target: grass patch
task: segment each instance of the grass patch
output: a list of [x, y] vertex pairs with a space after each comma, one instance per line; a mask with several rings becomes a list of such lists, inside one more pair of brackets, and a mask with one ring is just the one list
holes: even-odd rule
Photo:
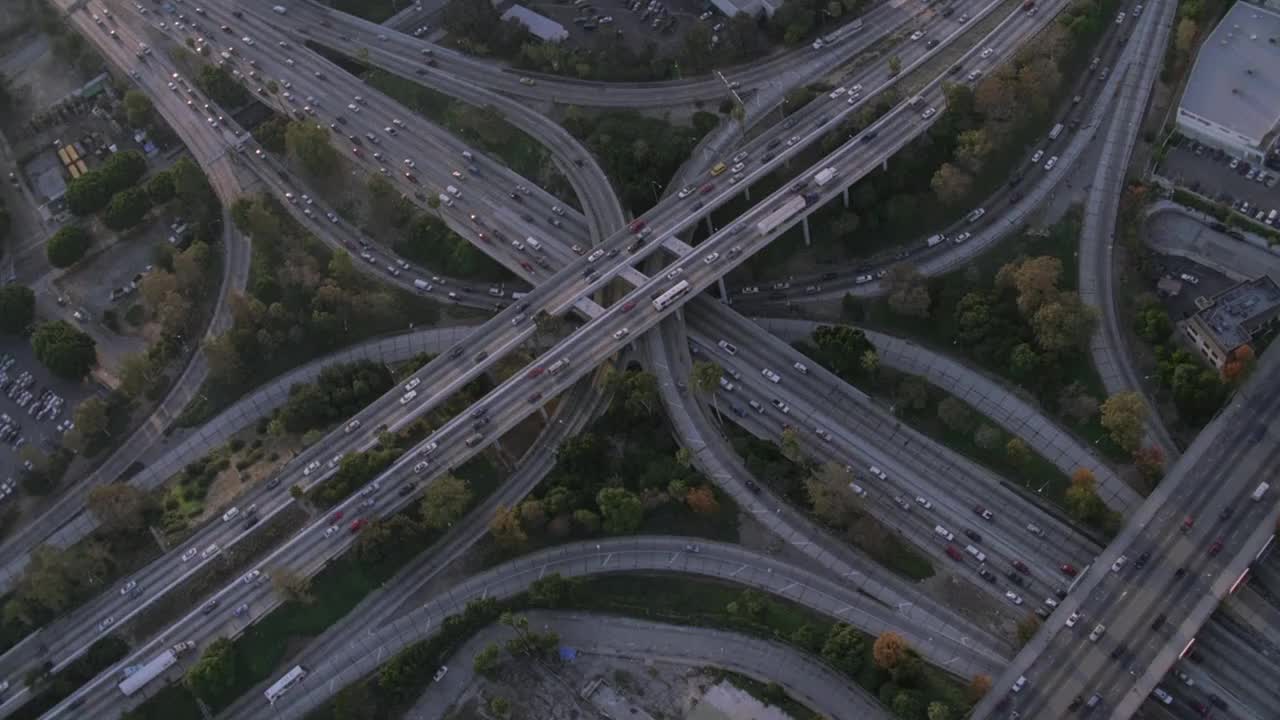
[[[806, 511], [814, 522], [830, 527], [813, 513], [813, 506], [805, 484], [811, 473], [808, 469], [790, 460], [772, 443], [761, 440], [731, 422], [725, 425], [729, 440], [754, 478], [759, 478], [793, 505]], [[900, 537], [897, 532], [884, 525], [871, 513], [861, 512], [851, 519], [845, 528], [830, 528], [834, 531], [842, 530], [844, 539], [890, 571], [912, 580], [922, 580], [932, 576], [935, 572], [929, 559]]]
[[716, 668], [706, 668], [705, 671], [718, 681], [726, 681], [767, 706], [776, 707], [795, 720], [823, 720], [823, 716], [815, 712], [799, 701], [788, 695], [783, 688], [776, 683], [762, 683], [744, 675]]

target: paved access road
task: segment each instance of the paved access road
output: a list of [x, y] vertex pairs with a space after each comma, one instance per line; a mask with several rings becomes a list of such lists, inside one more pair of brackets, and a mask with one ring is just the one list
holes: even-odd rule
[[1169, 201], [1155, 202], [1148, 210], [1145, 237], [1148, 246], [1161, 253], [1187, 258], [1221, 273], [1237, 281], [1251, 280], [1264, 273], [1280, 283], [1280, 255], [1268, 249], [1266, 239], [1258, 238], [1253, 242], [1237, 240], [1210, 227], [1217, 221], [1198, 212]]
[[[790, 697], [831, 720], [889, 720], [891, 715], [873, 696], [814, 657], [787, 645], [731, 632], [698, 627], [678, 626], [618, 616], [548, 611], [525, 612], [531, 628], [558, 633], [561, 646], [573, 647], [579, 654], [631, 659], [644, 666], [661, 663], [697, 668], [714, 667], [729, 670], [764, 683], [778, 682]], [[406, 720], [443, 720], [465, 690], [476, 680], [471, 659], [491, 642], [501, 645], [514, 634], [506, 626], [491, 625], [472, 638], [448, 660], [449, 673], [440, 681], [429, 685], [419, 701], [405, 716]]]

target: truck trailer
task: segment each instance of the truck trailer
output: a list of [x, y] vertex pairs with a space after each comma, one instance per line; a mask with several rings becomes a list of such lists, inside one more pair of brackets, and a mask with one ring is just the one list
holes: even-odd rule
[[194, 648], [196, 644], [192, 641], [184, 641], [170, 648], [129, 674], [119, 683], [118, 687], [124, 695], [131, 696], [147, 684], [161, 675], [177, 662], [178, 656]]

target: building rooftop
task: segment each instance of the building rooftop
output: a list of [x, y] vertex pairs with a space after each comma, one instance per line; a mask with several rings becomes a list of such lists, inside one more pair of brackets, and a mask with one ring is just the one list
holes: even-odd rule
[[783, 0], [711, 0], [712, 4], [726, 16], [731, 17], [739, 13], [744, 13], [757, 16], [761, 13], [771, 16], [781, 4]]
[[544, 41], [556, 42], [568, 39], [568, 33], [564, 26], [554, 20], [516, 3], [500, 16], [505, 20], [514, 19], [524, 25], [532, 33]]
[[1280, 309], [1280, 287], [1267, 275], [1242, 283], [1226, 290], [1213, 298], [1213, 304], [1195, 314], [1213, 333], [1221, 346], [1228, 351], [1246, 343], [1250, 340], [1254, 331]]
[[1280, 13], [1244, 2], [1236, 2], [1200, 49], [1181, 102], [1182, 109], [1260, 142], [1280, 120], [1280, 61]]

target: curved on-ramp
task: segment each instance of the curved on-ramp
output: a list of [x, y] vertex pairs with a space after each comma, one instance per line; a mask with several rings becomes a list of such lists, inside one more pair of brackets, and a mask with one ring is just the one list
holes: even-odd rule
[[310, 668], [312, 672], [272, 707], [273, 717], [283, 720], [304, 717], [343, 687], [376, 670], [395, 653], [430, 636], [446, 617], [463, 612], [467, 603], [485, 597], [506, 598], [526, 590], [534, 581], [552, 574], [573, 577], [630, 572], [691, 574], [754, 588], [807, 607], [874, 635], [891, 630], [903, 636], [927, 661], [958, 677], [999, 673], [1011, 655], [1010, 648], [992, 646], [955, 630], [911, 602], [899, 603], [866, 589], [846, 586], [738, 546], [701, 541], [698, 552], [686, 551], [687, 539], [675, 537], [635, 537], [576, 543], [552, 548], [523, 557], [466, 579], [413, 611], [334, 651]]

